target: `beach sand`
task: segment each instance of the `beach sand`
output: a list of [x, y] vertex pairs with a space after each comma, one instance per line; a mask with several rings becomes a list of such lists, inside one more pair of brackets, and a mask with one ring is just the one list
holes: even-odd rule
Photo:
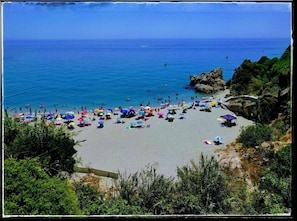
[[[221, 122], [217, 119], [223, 114], [235, 114], [220, 107], [213, 107], [210, 112], [200, 111], [200, 106], [195, 109], [188, 109], [187, 113], [181, 115], [182, 108], [176, 111], [174, 122], [169, 122], [163, 118], [158, 118], [156, 111], [153, 116], [148, 118], [143, 124], [143, 128], [129, 128], [131, 122], [137, 122], [136, 117], [128, 118], [122, 118], [126, 123], [115, 124], [118, 115], [112, 115], [112, 119], [105, 121], [104, 128], [97, 128], [99, 118], [97, 115], [95, 121], [93, 121], [91, 126], [80, 127], [76, 126], [74, 131], [80, 131], [75, 140], [84, 140], [80, 146], [76, 146], [77, 157], [83, 161], [79, 166], [99, 169], [117, 173], [117, 172], [130, 174], [138, 171], [142, 171], [148, 165], [157, 164], [157, 174], [175, 177], [177, 176], [176, 169], [185, 165], [189, 165], [191, 159], [198, 163], [201, 153], [210, 156], [215, 156], [215, 149], [220, 148], [235, 140], [238, 136], [242, 127], [253, 124], [253, 122], [242, 117], [237, 117], [236, 121], [237, 125], [232, 127], [222, 127]], [[223, 139], [223, 144], [216, 146], [213, 142], [215, 136], [221, 136]], [[214, 95], [215, 100], [222, 98], [229, 91], [225, 91], [218, 94]], [[205, 139], [211, 141], [211, 144], [204, 144]], [[88, 113], [89, 118], [93, 118], [93, 113]], [[73, 121], [77, 124], [78, 114]], [[167, 113], [167, 109], [161, 109], [162, 112]], [[182, 115], [185, 119], [179, 119]]]

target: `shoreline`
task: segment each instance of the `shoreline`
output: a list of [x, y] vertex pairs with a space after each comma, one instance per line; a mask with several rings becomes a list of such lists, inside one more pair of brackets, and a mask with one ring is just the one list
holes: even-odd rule
[[[221, 115], [228, 114], [235, 114], [230, 111], [219, 107], [212, 107], [211, 112], [201, 111], [201, 106], [194, 106], [183, 113], [183, 109], [180, 105], [175, 112], [173, 123], [166, 120], [166, 116], [167, 108], [153, 107], [159, 109], [164, 113], [164, 118], [159, 118], [157, 111], [152, 112], [154, 116], [147, 117], [142, 120], [141, 127], [132, 129], [131, 124], [137, 124], [137, 116], [129, 118], [121, 118], [125, 123], [115, 123], [119, 115], [111, 115], [111, 119], [104, 121], [104, 128], [97, 128], [100, 119], [91, 112], [88, 113], [84, 116], [91, 119], [91, 126], [78, 127], [80, 114], [74, 112], [74, 120], [75, 126], [73, 131], [78, 132], [78, 135], [73, 138], [78, 141], [82, 141], [79, 146], [74, 146], [77, 151], [76, 158], [82, 161], [79, 167], [88, 167], [108, 171], [115, 173], [133, 173], [142, 171], [146, 166], [155, 164], [158, 173], [162, 174], [168, 177], [176, 177], [176, 169], [189, 164], [190, 160], [199, 161], [201, 153], [208, 156], [215, 155], [215, 149], [221, 148], [235, 140], [240, 133], [241, 128], [254, 122], [238, 116], [236, 120], [237, 125], [232, 127], [223, 127], [219, 119]], [[229, 92], [228, 88], [226, 90], [216, 93], [212, 96], [214, 101], [224, 98]], [[216, 136], [221, 136], [223, 144], [219, 145], [215, 145], [213, 141]], [[209, 140], [210, 144], [205, 143]]]

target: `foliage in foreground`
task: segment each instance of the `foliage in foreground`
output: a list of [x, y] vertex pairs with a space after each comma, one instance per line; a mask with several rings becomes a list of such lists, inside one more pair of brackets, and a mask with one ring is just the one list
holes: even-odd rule
[[171, 178], [167, 178], [162, 175], [157, 175], [155, 166], [148, 166], [146, 171], [144, 171], [128, 176], [121, 176], [119, 186], [120, 196], [130, 204], [141, 207], [146, 213], [150, 213], [155, 215], [164, 214], [222, 214], [228, 212], [229, 205], [227, 200], [229, 196], [227, 188], [227, 184], [223, 174], [216, 160], [212, 156], [210, 160], [202, 155], [201, 156], [199, 164], [197, 164], [192, 160], [190, 166], [186, 166], [177, 169], [178, 182], [176, 182]]
[[[191, 164], [177, 169], [177, 181], [172, 178], [168, 178], [156, 172], [156, 165], [148, 165], [145, 170], [130, 175], [120, 174], [119, 185], [119, 197], [108, 199], [104, 197], [105, 193], [98, 193], [97, 190], [80, 182], [74, 183], [72, 187], [68, 182], [49, 172], [46, 164], [52, 155], [47, 151], [36, 159], [36, 152], [28, 152], [25, 158], [18, 157], [18, 143], [23, 148], [29, 143], [29, 147], [34, 149], [34, 145], [39, 144], [38, 148], [45, 147], [50, 148], [54, 145], [42, 144], [43, 140], [49, 142], [48, 136], [58, 135], [58, 139], [53, 139], [57, 149], [65, 148], [60, 142], [71, 139], [56, 128], [48, 129], [36, 124], [31, 125], [15, 123], [11, 118], [6, 122], [5, 134], [4, 189], [4, 209], [6, 215], [61, 215], [65, 214], [74, 215], [78, 214], [89, 215], [138, 215], [149, 214], [153, 215], [184, 214], [264, 214], [287, 213], [291, 207], [291, 183], [292, 179], [291, 170], [292, 163], [291, 156], [291, 145], [277, 151], [265, 152], [265, 157], [269, 159], [267, 164], [263, 166], [260, 180], [256, 185], [256, 190], [252, 193], [247, 191], [247, 186], [234, 184], [235, 179], [221, 171], [217, 161], [213, 157], [209, 159], [201, 155], [198, 165], [191, 159]], [[271, 128], [266, 125], [257, 124], [244, 129], [240, 135], [244, 141], [252, 141], [256, 143], [244, 143], [248, 147], [253, 147], [265, 140], [271, 140], [272, 136]], [[69, 142], [69, 148], [73, 147], [73, 143]], [[38, 136], [32, 137], [32, 133]], [[27, 130], [32, 132], [26, 134]], [[42, 142], [38, 144], [37, 139]]]
[[284, 213], [288, 213], [292, 205], [292, 200], [291, 196], [292, 190], [292, 150], [291, 145], [287, 145], [278, 151], [274, 152], [272, 149], [268, 155], [269, 159], [268, 164], [263, 167], [261, 174], [261, 178], [258, 184], [258, 189], [253, 194], [253, 206], [258, 214], [267, 214]]
[[76, 144], [72, 138], [73, 135], [63, 127], [56, 128], [55, 126], [47, 125], [44, 120], [37, 121], [32, 124], [21, 124], [15, 118], [9, 117], [7, 112], [4, 121], [4, 154], [5, 158], [11, 158], [22, 159], [38, 157], [42, 166], [49, 175], [53, 176], [62, 171], [66, 171], [72, 173], [74, 169], [75, 160], [73, 156], [77, 151], [73, 148]]
[[89, 185], [84, 184], [81, 182], [76, 182], [73, 184], [76, 193], [79, 204], [79, 207], [83, 215], [116, 215], [143, 214], [143, 213], [140, 207], [132, 206], [127, 203], [127, 201], [119, 199], [104, 199], [104, 193], [98, 193], [96, 189]]
[[72, 214], [76, 215], [80, 213], [75, 193], [69, 184], [67, 180], [64, 180], [58, 177], [51, 177], [44, 172], [38, 159], [28, 159], [18, 160], [11, 158], [9, 159], [5, 159], [4, 164], [4, 214], [17, 215], [61, 215]]

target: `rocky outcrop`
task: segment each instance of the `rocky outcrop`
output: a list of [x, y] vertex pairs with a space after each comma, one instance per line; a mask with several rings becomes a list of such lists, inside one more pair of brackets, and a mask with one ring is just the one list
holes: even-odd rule
[[242, 116], [247, 119], [253, 120], [257, 117], [258, 113], [257, 108], [257, 100], [253, 99], [249, 99], [248, 97], [241, 97], [237, 96], [239, 97], [234, 97], [226, 102], [223, 103], [224, 107], [225, 107], [234, 113], [239, 116]]
[[198, 92], [208, 94], [212, 94], [221, 91], [223, 91], [225, 88], [226, 83], [223, 79], [223, 75], [222, 70], [221, 68], [217, 68], [207, 73], [203, 73], [196, 75], [191, 75], [190, 78], [190, 86], [194, 88]]
[[231, 96], [225, 98], [222, 103], [224, 107], [235, 113], [239, 116], [243, 116], [245, 118], [252, 120], [259, 121], [264, 123], [268, 123], [277, 117], [279, 113], [284, 113], [286, 110], [282, 104], [281, 106], [281, 97], [279, 98], [270, 94], [266, 94], [259, 97], [249, 95], [245, 95]]

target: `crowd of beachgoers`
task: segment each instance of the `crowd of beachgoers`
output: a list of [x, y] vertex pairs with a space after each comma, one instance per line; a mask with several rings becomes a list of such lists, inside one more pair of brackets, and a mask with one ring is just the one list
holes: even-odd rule
[[175, 176], [175, 172], [176, 166], [181, 166], [187, 164], [191, 158], [199, 158], [199, 154], [202, 153], [213, 155], [216, 147], [227, 144], [235, 140], [239, 134], [242, 127], [255, 123], [240, 116], [237, 116], [232, 112], [221, 107], [220, 103], [225, 94], [221, 94], [213, 96], [205, 97], [199, 101], [193, 101], [189, 102], [183, 101], [176, 105], [168, 103], [156, 107], [144, 106], [140, 105], [136, 107], [131, 106], [126, 108], [119, 107], [111, 108], [99, 107], [89, 110], [82, 108], [80, 110], [60, 112], [56, 110], [52, 112], [38, 111], [35, 117], [35, 113], [15, 113], [13, 116], [20, 119], [20, 122], [29, 122], [43, 118], [49, 126], [58, 127], [65, 127], [70, 131], [78, 132], [74, 140], [81, 141], [80, 145], [76, 147], [77, 151], [77, 156], [82, 160], [84, 164], [99, 169], [114, 172], [118, 172], [118, 170], [125, 170], [131, 172], [142, 168], [149, 163], [157, 162], [162, 173], [169, 176]]

